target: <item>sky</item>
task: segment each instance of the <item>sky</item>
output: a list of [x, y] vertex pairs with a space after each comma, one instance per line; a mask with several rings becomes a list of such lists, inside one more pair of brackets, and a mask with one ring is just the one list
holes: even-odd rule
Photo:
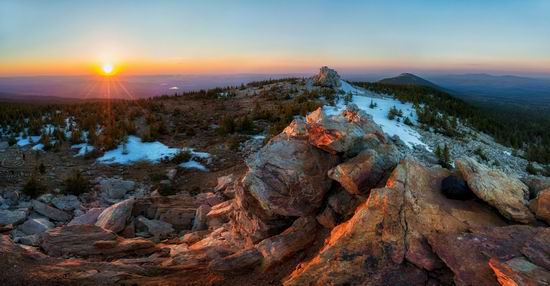
[[347, 73], [356, 73], [384, 71], [407, 72], [417, 71], [454, 73], [479, 72], [550, 75], [550, 0], [475, 0], [452, 1], [448, 0], [320, 1], [297, 0], [257, 1], [207, 1], [126, 1], [0, 0], [0, 76], [35, 75], [75, 75], [95, 73], [103, 63], [112, 63], [121, 74], [181, 74], [270, 73], [312, 72], [325, 64]]

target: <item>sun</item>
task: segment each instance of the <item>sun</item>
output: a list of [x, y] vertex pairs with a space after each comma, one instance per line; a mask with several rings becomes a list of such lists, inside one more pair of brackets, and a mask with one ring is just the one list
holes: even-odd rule
[[108, 76], [113, 75], [115, 70], [114, 65], [110, 63], [105, 63], [103, 64], [102, 64], [101, 68], [103, 75]]

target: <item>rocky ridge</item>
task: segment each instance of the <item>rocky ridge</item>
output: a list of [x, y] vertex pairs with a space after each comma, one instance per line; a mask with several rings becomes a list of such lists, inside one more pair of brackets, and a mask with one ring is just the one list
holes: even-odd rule
[[[98, 180], [95, 197], [84, 195], [76, 199], [59, 196], [39, 198], [31, 202], [16, 202], [17, 195], [10, 196], [10, 207], [0, 211], [0, 231], [11, 234], [12, 240], [5, 234], [0, 241], [0, 248], [6, 259], [25, 267], [30, 283], [59, 277], [59, 281], [77, 284], [137, 284], [141, 285], [226, 284], [233, 276], [260, 275], [276, 270], [297, 257], [300, 263], [275, 284], [294, 285], [464, 285], [544, 285], [550, 282], [549, 182], [530, 178], [521, 180], [490, 168], [467, 156], [454, 162], [458, 169], [451, 171], [406, 154], [394, 139], [388, 137], [367, 113], [350, 104], [341, 114], [329, 116], [320, 108], [304, 118], [297, 118], [282, 132], [246, 160], [247, 170], [243, 176], [220, 177], [214, 190], [194, 196], [186, 194], [165, 197], [152, 194], [136, 194], [136, 185], [117, 178]], [[442, 190], [442, 181], [452, 176], [454, 182], [474, 193], [472, 198], [449, 198]], [[333, 81], [336, 75], [326, 68], [315, 79], [321, 86], [337, 88]], [[13, 241], [27, 245], [18, 246]]]

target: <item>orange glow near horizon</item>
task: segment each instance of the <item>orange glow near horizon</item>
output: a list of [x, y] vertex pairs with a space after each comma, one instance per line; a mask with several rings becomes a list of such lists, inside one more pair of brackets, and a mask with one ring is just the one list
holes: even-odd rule
[[[123, 69], [125, 75], [188, 74], [220, 74], [243, 73], [308, 73], [315, 72], [320, 66], [327, 65], [343, 72], [348, 71], [367, 71], [394, 70], [398, 72], [408, 72], [412, 70], [455, 71], [518, 71], [541, 73], [550, 73], [549, 61], [517, 61], [497, 62], [479, 59], [469, 60], [450, 60], [433, 63], [415, 59], [398, 58], [391, 60], [368, 58], [362, 60], [350, 59], [303, 57], [298, 60], [288, 57], [260, 57], [256, 56], [230, 57], [221, 57], [187, 57], [175, 58], [127, 59], [114, 61], [107, 59], [103, 60], [91, 61], [72, 59], [44, 59], [31, 61], [27, 60], [22, 61], [10, 60], [0, 65], [0, 76], [29, 76], [52, 75], [65, 76], [94, 74], [104, 76], [111, 76], [120, 74]], [[478, 62], [479, 65], [465, 64], [468, 62]]]

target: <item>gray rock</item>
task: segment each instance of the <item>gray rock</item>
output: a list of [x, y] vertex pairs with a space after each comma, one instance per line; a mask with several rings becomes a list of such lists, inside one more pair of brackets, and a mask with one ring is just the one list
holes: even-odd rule
[[158, 241], [167, 237], [174, 232], [172, 225], [166, 222], [158, 220], [151, 220], [146, 218], [142, 216], [137, 217], [137, 221], [143, 224], [147, 227], [148, 231], [152, 236], [153, 234], [153, 240]]
[[338, 73], [334, 70], [327, 67], [328, 66], [322, 66], [319, 73], [313, 77], [313, 81], [314, 85], [322, 86], [323, 87], [336, 88], [340, 87], [341, 83], [340, 82], [340, 77]]
[[69, 221], [72, 217], [67, 213], [63, 211], [56, 208], [52, 207], [37, 200], [34, 200], [30, 203], [32, 203], [32, 207], [34, 211], [53, 220], [63, 222]]
[[123, 180], [118, 178], [108, 178], [99, 180], [99, 186], [101, 193], [109, 199], [123, 199], [127, 192], [133, 191], [135, 189], [136, 185], [134, 181], [127, 180]]
[[46, 218], [30, 218], [17, 228], [18, 229], [28, 235], [40, 234], [54, 227], [54, 224], [51, 222]]
[[135, 199], [128, 199], [113, 205], [104, 210], [98, 217], [97, 221], [95, 225], [111, 231], [115, 233], [122, 231], [125, 227], [127, 222], [131, 215], [134, 204]]
[[167, 178], [170, 180], [174, 180], [176, 175], [177, 175], [177, 169], [173, 169], [175, 168], [167, 170]]
[[207, 227], [207, 215], [211, 208], [209, 205], [203, 204], [197, 208], [194, 220], [193, 219], [193, 223], [192, 230], [194, 231], [205, 230]]
[[28, 214], [27, 211], [21, 210], [12, 210], [14, 211], [6, 210], [0, 210], [0, 225], [7, 225], [11, 224], [14, 225], [18, 224], [22, 222], [26, 219]]
[[54, 195], [50, 193], [46, 194], [44, 194], [38, 197], [37, 200], [46, 204], [47, 204], [51, 203], [54, 197]]
[[32, 234], [34, 235], [19, 236], [14, 238], [13, 240], [16, 244], [17, 243], [30, 246], [38, 246], [39, 244], [40, 235], [38, 234]]
[[66, 211], [71, 211], [76, 209], [80, 207], [80, 202], [76, 196], [72, 195], [66, 195], [62, 196], [58, 196], [52, 199], [52, 204], [57, 208]]
[[526, 199], [529, 198], [528, 187], [518, 179], [507, 175], [500, 171], [488, 168], [478, 163], [475, 159], [465, 157], [457, 159], [455, 163], [470, 188], [478, 197], [499, 210], [502, 215], [509, 219], [524, 223], [534, 222], [535, 218], [528, 208]]
[[74, 218], [68, 223], [69, 227], [71, 225], [83, 225], [81, 224], [93, 225], [97, 222], [99, 215], [103, 212], [104, 208], [93, 208], [91, 209], [90, 209], [85, 213], [81, 215]]

